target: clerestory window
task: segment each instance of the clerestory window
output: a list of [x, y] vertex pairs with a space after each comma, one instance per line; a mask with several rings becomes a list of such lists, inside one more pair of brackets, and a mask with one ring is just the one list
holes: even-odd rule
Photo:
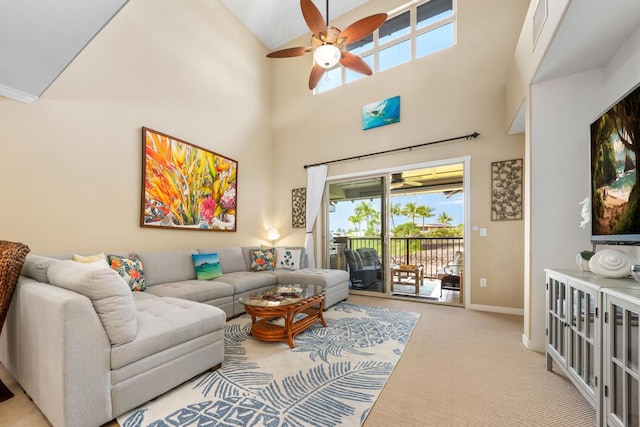
[[[431, 0], [418, 5], [411, 3], [402, 8], [390, 18], [376, 31], [362, 40], [347, 46], [347, 50], [362, 57], [375, 73], [400, 65], [455, 45], [455, 17], [454, 0]], [[316, 93], [320, 93], [337, 87], [345, 83], [350, 83], [365, 76], [337, 65], [337, 67], [326, 72], [316, 88]]]

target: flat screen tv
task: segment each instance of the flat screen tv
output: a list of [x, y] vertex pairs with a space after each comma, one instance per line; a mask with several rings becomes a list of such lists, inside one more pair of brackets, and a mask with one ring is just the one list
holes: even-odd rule
[[591, 151], [591, 174], [592, 226], [591, 240], [593, 244], [640, 245], [640, 188], [637, 172], [637, 162], [640, 157], [640, 86], [637, 86], [590, 125]]

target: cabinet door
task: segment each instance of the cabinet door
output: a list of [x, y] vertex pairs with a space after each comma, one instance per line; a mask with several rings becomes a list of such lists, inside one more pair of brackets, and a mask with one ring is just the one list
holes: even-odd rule
[[606, 382], [605, 395], [605, 405], [607, 424], [613, 426], [640, 426], [639, 395], [639, 350], [638, 346], [639, 334], [638, 322], [640, 310], [640, 306], [607, 294], [606, 299], [607, 313], [605, 319], [605, 326], [604, 336], [605, 344], [604, 353]]
[[600, 347], [596, 345], [597, 330], [599, 330], [597, 315], [597, 308], [599, 304], [598, 291], [570, 281], [567, 286], [568, 300], [570, 309], [567, 314], [568, 318], [567, 341], [567, 361], [570, 374], [575, 375], [580, 384], [585, 387], [585, 391], [595, 399], [597, 390], [596, 365], [596, 358], [595, 349]]
[[566, 300], [567, 284], [563, 281], [551, 276], [547, 276], [547, 350], [555, 353], [555, 357], [561, 359], [562, 364], [566, 363], [565, 328], [567, 324], [566, 319], [567, 298]]

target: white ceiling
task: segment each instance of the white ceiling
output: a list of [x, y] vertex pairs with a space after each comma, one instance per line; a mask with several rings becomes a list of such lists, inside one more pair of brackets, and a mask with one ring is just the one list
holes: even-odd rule
[[[304, 34], [309, 32], [301, 12], [299, 0], [221, 0], [268, 48], [272, 50]], [[329, 18], [330, 24], [335, 18], [368, 2], [369, 0], [334, 0], [329, 3]], [[326, 0], [313, 0], [313, 1], [326, 20]]]
[[[0, 94], [25, 102], [35, 101], [76, 56], [129, 0], [0, 0]], [[544, 80], [602, 67], [619, 47], [640, 25], [640, 0], [609, 0], [605, 1], [573, 0], [565, 17], [535, 77], [536, 80]], [[221, 0], [271, 51], [308, 32], [300, 10], [299, 0]], [[369, 1], [367, 0], [333, 0], [330, 4], [330, 22], [335, 18]], [[320, 11], [326, 17], [326, 0], [313, 0]]]
[[0, 94], [28, 103], [36, 100], [76, 56], [125, 4], [128, 0], [4, 0], [0, 0]]
[[534, 80], [539, 81], [557, 78], [589, 70], [600, 68], [607, 64], [614, 54], [620, 47], [640, 26], [640, 0], [609, 0], [605, 1], [573, 0], [537, 72]]

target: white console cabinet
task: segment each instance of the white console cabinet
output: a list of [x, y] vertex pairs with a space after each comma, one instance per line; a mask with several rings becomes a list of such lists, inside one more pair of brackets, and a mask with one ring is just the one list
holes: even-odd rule
[[638, 407], [640, 397], [638, 359], [639, 351], [638, 313], [640, 313], [640, 284], [631, 279], [606, 279], [587, 272], [547, 269], [546, 312], [547, 354], [546, 365], [548, 370], [552, 370], [554, 361], [596, 410], [598, 425], [623, 426], [639, 426]]
[[640, 313], [640, 289], [606, 289], [602, 289], [606, 309], [603, 321], [603, 337], [604, 341], [603, 356], [603, 371], [606, 381], [603, 388], [603, 408], [606, 425], [613, 426], [640, 426], [639, 401], [640, 397], [639, 364], [640, 355], [638, 322]]

